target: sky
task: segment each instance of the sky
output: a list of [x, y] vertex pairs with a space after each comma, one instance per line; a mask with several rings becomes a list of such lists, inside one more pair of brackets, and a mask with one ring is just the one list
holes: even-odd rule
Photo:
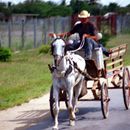
[[[125, 6], [129, 4], [130, 4], [130, 0], [99, 0], [101, 4], [105, 5], [109, 5], [110, 2], [114, 2], [119, 3], [117, 4], [121, 6]], [[9, 1], [15, 4], [17, 4], [17, 3], [25, 1], [26, 0], [0, 0], [0, 2], [8, 2]], [[56, 2], [61, 2], [61, 0], [50, 0]], [[42, 0], [45, 1], [50, 1], [48, 0]], [[70, 0], [67, 0], [68, 3]]]

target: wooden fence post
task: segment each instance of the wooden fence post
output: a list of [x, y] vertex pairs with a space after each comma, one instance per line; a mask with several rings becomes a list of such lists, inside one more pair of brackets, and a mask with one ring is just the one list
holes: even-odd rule
[[62, 16], [61, 21], [61, 31], [64, 32], [65, 32], [65, 28], [64, 19]]
[[116, 35], [116, 20], [117, 16], [115, 15], [113, 15], [109, 18], [111, 18], [111, 34]]
[[34, 24], [34, 48], [36, 48], [36, 28], [37, 20], [35, 16], [33, 20]]
[[48, 20], [44, 19], [43, 28], [43, 32], [44, 38], [43, 41], [45, 45], [47, 42], [47, 21]]
[[21, 36], [22, 40], [21, 38], [22, 42], [22, 48], [24, 48], [25, 38], [25, 22], [26, 21], [22, 20], [22, 27]]
[[0, 49], [2, 46], [2, 41], [1, 32], [0, 35]]
[[9, 18], [8, 23], [8, 45], [10, 49], [11, 47], [11, 20]]
[[97, 28], [100, 33], [101, 29], [101, 23], [102, 17], [100, 16], [96, 16], [98, 17], [94, 17], [96, 18], [96, 22]]
[[56, 22], [57, 18], [55, 16], [54, 19], [54, 23], [53, 21], [54, 24], [53, 25], [54, 33], [57, 33], [57, 26]]
[[2, 47], [1, 38], [0, 40], [0, 49]]

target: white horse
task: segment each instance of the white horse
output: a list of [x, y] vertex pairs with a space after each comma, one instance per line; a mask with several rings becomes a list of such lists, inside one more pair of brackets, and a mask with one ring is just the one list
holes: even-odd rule
[[60, 89], [62, 89], [66, 91], [68, 98], [68, 109], [69, 113], [70, 123], [71, 126], [75, 124], [75, 110], [78, 99], [78, 97], [81, 91], [82, 87], [82, 82], [84, 78], [84, 76], [80, 73], [78, 69], [75, 68], [74, 63], [81, 71], [85, 71], [85, 60], [80, 56], [71, 52], [66, 52], [66, 45], [64, 40], [60, 38], [55, 38], [53, 42], [52, 43], [52, 54], [54, 59], [54, 63], [55, 68], [52, 73], [53, 85], [53, 97], [56, 105], [54, 115], [54, 125], [53, 129], [58, 129], [58, 122], [59, 104], [59, 93]]

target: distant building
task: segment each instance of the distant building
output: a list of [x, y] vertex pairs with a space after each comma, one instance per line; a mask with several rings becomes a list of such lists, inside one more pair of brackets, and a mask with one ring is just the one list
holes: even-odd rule
[[8, 21], [9, 17], [8, 19], [8, 16], [5, 16], [5, 14], [1, 12], [0, 13], [0, 21]]
[[39, 14], [12, 14], [12, 21], [16, 23], [18, 23], [22, 21], [26, 22], [24, 21], [29, 20], [30, 20], [35, 18], [39, 16]]
[[4, 13], [0, 13], [0, 21], [5, 21], [5, 22], [9, 20], [10, 19], [13, 21], [11, 22], [18, 23], [22, 21], [26, 22], [24, 21], [29, 20], [30, 20], [39, 16], [39, 14], [13, 14], [10, 16], [6, 16]]

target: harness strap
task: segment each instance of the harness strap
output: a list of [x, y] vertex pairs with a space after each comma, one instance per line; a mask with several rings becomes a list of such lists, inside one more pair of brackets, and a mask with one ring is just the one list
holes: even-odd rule
[[71, 73], [72, 71], [72, 66], [70, 64], [69, 67], [66, 71], [65, 73], [65, 77]]
[[[86, 80], [92, 80], [96, 81], [100, 79], [97, 78], [94, 78], [87, 73], [87, 71], [85, 72], [80, 69], [77, 65], [77, 63], [73, 61], [73, 65], [70, 60], [70, 59], [67, 60], [71, 63], [70, 64], [74, 66], [74, 68], [76, 68], [79, 72], [81, 74], [85, 77]], [[65, 76], [67, 76], [67, 75], [72, 72], [72, 66], [69, 66], [69, 67], [65, 73], [64, 77]], [[51, 66], [49, 63], [48, 65], [49, 69], [52, 74], [53, 72], [56, 68], [57, 67]]]
[[53, 71], [57, 68], [55, 66], [48, 64], [48, 67], [51, 73], [53, 73]]
[[88, 80], [96, 80], [94, 81], [98, 80], [98, 78], [94, 78], [90, 76], [87, 72], [88, 71], [85, 72], [80, 69], [77, 65], [78, 64], [73, 61], [74, 66], [79, 72], [80, 73], [84, 76], [85, 76], [85, 79]]

